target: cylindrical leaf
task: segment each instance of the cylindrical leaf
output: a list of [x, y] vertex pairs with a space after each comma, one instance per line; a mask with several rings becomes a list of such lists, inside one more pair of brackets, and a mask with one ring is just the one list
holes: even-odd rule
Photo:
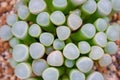
[[16, 45], [13, 49], [13, 53], [12, 51], [13, 57], [13, 59], [18, 62], [20, 62], [28, 60], [29, 56], [29, 54], [28, 47], [26, 45], [22, 44], [20, 44]]
[[55, 39], [53, 43], [53, 48], [57, 50], [62, 50], [64, 48], [65, 44], [65, 42], [61, 40], [57, 39]]
[[106, 20], [102, 18], [98, 18], [95, 22], [96, 23], [94, 23], [97, 30], [98, 31], [105, 31], [107, 29], [108, 25], [107, 21]]
[[11, 39], [13, 35], [11, 31], [11, 30], [10, 26], [6, 25], [2, 25], [4, 26], [1, 26], [0, 31], [0, 37], [3, 41], [7, 41]]
[[81, 29], [76, 32], [71, 34], [71, 38], [75, 41], [86, 40], [93, 38], [96, 32], [95, 26], [92, 24], [88, 23], [84, 25], [83, 25]]
[[86, 53], [90, 52], [91, 48], [89, 43], [85, 41], [82, 41], [78, 43], [78, 47], [81, 54], [88, 54]]
[[64, 57], [70, 60], [74, 60], [78, 58], [80, 56], [80, 52], [76, 45], [72, 43], [69, 43], [64, 47], [63, 52]]
[[98, 7], [98, 13], [103, 16], [107, 16], [111, 13], [112, 9], [112, 5], [110, 1], [111, 0], [99, 0], [97, 4], [99, 5], [97, 5]]
[[6, 18], [6, 21], [8, 25], [12, 26], [14, 23], [18, 21], [18, 16], [16, 14], [12, 13], [13, 14], [9, 14]]
[[47, 62], [43, 59], [37, 59], [39, 60], [34, 60], [32, 63], [32, 69], [34, 74], [38, 76], [41, 76], [43, 72], [47, 67], [48, 69], [48, 65]]
[[76, 65], [77, 67], [81, 72], [86, 73], [90, 71], [91, 70], [92, 70], [93, 65], [93, 61], [89, 58], [87, 57], [81, 57], [77, 60]]
[[66, 26], [60, 26], [58, 27], [57, 27], [56, 31], [58, 39], [63, 40], [65, 40], [69, 38], [71, 33], [70, 28], [69, 28]]
[[45, 53], [45, 48], [42, 44], [35, 42], [36, 43], [32, 43], [30, 46], [29, 51], [30, 49], [30, 54], [33, 59], [38, 59], [43, 57]]
[[100, 66], [105, 67], [106, 67], [112, 63], [112, 59], [110, 55], [108, 54], [104, 54], [100, 60], [99, 61]]
[[29, 9], [31, 13], [36, 14], [37, 14], [45, 10], [47, 6], [45, 0], [30, 0], [29, 3]]
[[84, 73], [83, 73], [76, 69], [72, 69], [69, 74], [70, 80], [85, 80], [85, 76]]
[[15, 68], [15, 74], [18, 78], [22, 79], [26, 79], [30, 77], [32, 74], [32, 69], [30, 65], [31, 64], [25, 63], [19, 63]]
[[33, 37], [38, 38], [42, 32], [42, 31], [40, 26], [36, 24], [32, 24], [29, 29], [29, 35]]
[[105, 52], [109, 54], [114, 54], [118, 51], [118, 47], [115, 42], [108, 42], [105, 48]]
[[42, 32], [39, 38], [40, 41], [43, 45], [48, 46], [52, 45], [52, 44], [54, 40], [54, 38], [53, 34], [46, 32], [43, 33]]
[[93, 43], [101, 47], [105, 47], [107, 43], [107, 37], [105, 33], [103, 32], [100, 32], [96, 33], [96, 34], [93, 39]]
[[27, 22], [23, 21], [19, 21], [15, 23], [12, 27], [12, 29], [11, 29], [14, 36], [20, 39], [24, 39], [27, 35], [28, 26]]
[[99, 72], [96, 71], [92, 73], [88, 76], [87, 80], [105, 80], [103, 75]]
[[48, 67], [50, 68], [45, 69], [43, 73], [42, 74], [42, 78], [45, 80], [58, 80], [59, 78], [59, 73], [58, 69], [57, 69], [53, 67]]
[[104, 54], [104, 52], [102, 48], [98, 46], [93, 46], [92, 45], [91, 50], [89, 54], [89, 57], [94, 60], [96, 60], [101, 59]]
[[59, 11], [55, 11], [50, 15], [50, 19], [53, 24], [57, 25], [61, 25], [65, 23], [66, 19], [64, 14], [62, 13], [64, 12]]
[[47, 57], [47, 61], [49, 65], [54, 66], [62, 66], [64, 61], [64, 58], [61, 51], [54, 51], [50, 53]]

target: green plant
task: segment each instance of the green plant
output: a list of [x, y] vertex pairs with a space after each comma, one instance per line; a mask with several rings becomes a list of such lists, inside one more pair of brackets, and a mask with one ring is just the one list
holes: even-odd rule
[[[13, 56], [9, 61], [12, 67], [15, 68], [15, 74], [18, 78], [28, 80], [105, 80], [104, 75], [99, 72], [93, 71], [94, 62], [98, 62], [100, 66], [105, 67], [109, 66], [112, 62], [110, 54], [115, 54], [118, 48], [115, 42], [113, 42], [120, 38], [120, 26], [116, 23], [112, 23], [111, 25], [109, 17], [110, 16], [114, 13], [120, 11], [119, 0], [20, 0], [20, 2], [16, 3], [16, 6], [17, 14], [11, 14], [7, 16], [7, 25], [3, 25], [0, 29], [0, 38], [5, 41], [9, 41], [10, 47], [11, 45], [12, 56]], [[34, 72], [35, 76], [33, 77], [32, 75]]]

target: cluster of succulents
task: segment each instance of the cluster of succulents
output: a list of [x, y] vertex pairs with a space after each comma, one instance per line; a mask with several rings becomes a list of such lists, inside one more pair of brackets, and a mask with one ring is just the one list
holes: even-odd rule
[[98, 62], [100, 66], [105, 67], [106, 67], [111, 64], [112, 60], [110, 55], [115, 54], [118, 48], [115, 42], [113, 42], [120, 38], [120, 26], [116, 23], [112, 23], [111, 25], [110, 21], [109, 16], [114, 13], [120, 11], [120, 0], [19, 0], [21, 1], [17, 3], [15, 7], [17, 11], [17, 14], [9, 14], [7, 17], [6, 22], [7, 20], [7, 25], [3, 25], [0, 29], [0, 38], [5, 41], [9, 41], [10, 46], [11, 46], [10, 50], [12, 54], [12, 58], [10, 60], [11, 66], [15, 69], [14, 71], [16, 76], [21, 79], [28, 80], [105, 80], [105, 78], [102, 73], [93, 70], [94, 62]]

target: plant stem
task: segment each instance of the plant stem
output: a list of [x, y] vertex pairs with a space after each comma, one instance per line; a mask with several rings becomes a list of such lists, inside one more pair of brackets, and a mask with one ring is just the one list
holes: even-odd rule
[[86, 1], [81, 7], [81, 10], [82, 14], [85, 14], [81, 16], [82, 18], [83, 19], [84, 19], [94, 13], [97, 9], [97, 2], [96, 4], [95, 0], [90, 0]]
[[75, 32], [71, 34], [71, 39], [75, 41], [85, 40], [89, 40], [89, 39], [93, 38], [96, 32], [95, 26], [92, 24], [89, 23], [84, 25], [83, 24], [82, 28]]
[[36, 19], [36, 21], [41, 27], [43, 29], [46, 31], [51, 32], [55, 32], [56, 30], [55, 26], [50, 22], [50, 16], [48, 12], [42, 12], [39, 14], [38, 15]]
[[19, 21], [17, 22], [13, 25], [11, 30], [14, 36], [19, 39], [23, 41], [25, 44], [29, 45], [34, 42], [36, 41], [36, 40], [28, 35], [28, 24], [24, 21]]
[[27, 20], [30, 21], [35, 22], [36, 16], [36, 15], [31, 14], [28, 7], [24, 5], [21, 5], [18, 9], [17, 11], [18, 13], [19, 18], [23, 20]]
[[55, 10], [59, 10], [64, 11], [66, 9], [67, 5], [68, 5], [67, 0], [53, 0], [52, 3], [53, 7]]

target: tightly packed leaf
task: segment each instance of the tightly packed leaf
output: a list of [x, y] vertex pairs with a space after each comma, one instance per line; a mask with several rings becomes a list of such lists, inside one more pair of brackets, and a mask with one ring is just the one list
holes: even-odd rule
[[114, 41], [120, 39], [120, 25], [119, 25], [115, 23], [110, 24], [110, 21], [109, 16], [114, 13], [120, 11], [119, 0], [20, 0], [16, 5], [15, 7], [17, 11], [17, 14], [11, 14], [7, 16], [7, 24], [2, 26], [0, 29], [0, 38], [5, 41], [9, 41], [12, 51], [11, 50], [12, 56], [10, 60], [11, 67], [12, 66], [15, 70], [15, 75], [19, 78], [23, 80], [105, 80], [105, 78], [103, 74], [99, 72], [93, 70], [94, 62], [98, 62], [101, 67], [106, 67], [110, 65], [112, 61], [110, 54], [115, 54], [118, 48], [118, 47]]

